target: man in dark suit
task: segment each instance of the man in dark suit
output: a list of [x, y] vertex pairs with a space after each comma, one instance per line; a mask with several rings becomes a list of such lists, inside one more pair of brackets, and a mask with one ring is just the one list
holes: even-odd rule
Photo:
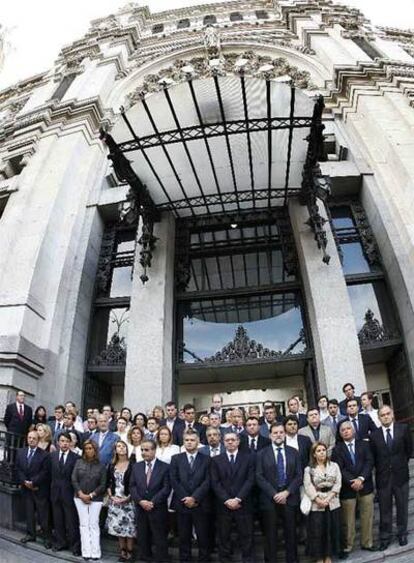
[[210, 457], [214, 457], [222, 453], [226, 450], [221, 442], [222, 436], [220, 430], [212, 427], [208, 427], [206, 433], [207, 445], [203, 446], [199, 449], [199, 452]]
[[49, 424], [51, 431], [54, 444], [56, 444], [58, 436], [64, 429], [64, 421], [63, 419], [65, 411], [65, 407], [62, 405], [56, 405], [54, 411], [54, 420], [50, 421]]
[[177, 445], [182, 446], [183, 442], [183, 434], [186, 425], [184, 421], [178, 417], [178, 410], [176, 404], [172, 401], [170, 401], [165, 404], [166, 415], [167, 415], [165, 419], [161, 419], [160, 426], [166, 425], [170, 430], [172, 434], [173, 443]]
[[88, 415], [86, 422], [87, 426], [87, 430], [84, 432], [82, 438], [84, 443], [87, 440], [91, 439], [92, 436], [98, 431], [97, 424], [97, 419], [94, 415], [90, 415], [89, 417]]
[[296, 563], [298, 559], [296, 532], [296, 516], [300, 500], [300, 487], [302, 483], [302, 468], [299, 454], [297, 450], [285, 445], [285, 432], [283, 424], [276, 423], [271, 426], [270, 437], [273, 445], [258, 453], [256, 464], [256, 481], [261, 492], [260, 497], [261, 508], [264, 514], [263, 519], [265, 534], [267, 559], [272, 562], [276, 561], [277, 543], [277, 521], [280, 514], [283, 525], [287, 563]]
[[174, 491], [172, 502], [172, 508], [176, 510], [178, 529], [180, 562], [191, 561], [192, 530], [194, 526], [197, 538], [199, 552], [198, 561], [209, 561], [209, 514], [211, 510], [210, 483], [210, 457], [198, 453], [199, 437], [195, 430], [189, 430], [184, 433], [184, 452], [172, 457], [170, 468], [171, 485]]
[[322, 420], [321, 424], [328, 426], [331, 430], [334, 436], [337, 436], [338, 425], [339, 426], [341, 422], [347, 419], [347, 417], [343, 415], [339, 412], [339, 402], [335, 399], [329, 399], [328, 402], [328, 416]]
[[79, 524], [76, 508], [74, 502], [74, 492], [71, 480], [73, 468], [79, 456], [70, 450], [71, 444], [71, 438], [68, 433], [64, 432], [59, 435], [58, 444], [60, 449], [50, 454], [51, 485], [50, 494], [55, 538], [54, 551], [60, 551], [69, 547], [72, 551], [73, 555], [77, 556], [81, 555], [80, 547]]
[[188, 403], [184, 405], [183, 409], [184, 417], [184, 421], [185, 427], [182, 428], [182, 431], [190, 429], [193, 429], [197, 431], [200, 437], [200, 442], [205, 445], [206, 443], [206, 436], [205, 434], [206, 430], [205, 426], [195, 421], [195, 409], [194, 405]]
[[301, 459], [302, 470], [309, 465], [310, 451], [312, 443], [309, 437], [298, 434], [298, 421], [296, 417], [289, 414], [285, 419], [284, 423], [285, 433], [285, 442], [287, 446], [292, 447], [298, 451]]
[[370, 439], [376, 472], [376, 484], [379, 502], [380, 514], [380, 550], [385, 550], [390, 545], [392, 534], [392, 498], [395, 498], [397, 517], [397, 533], [400, 545], [405, 546], [407, 542], [409, 479], [409, 469], [408, 464], [413, 452], [413, 444], [408, 425], [394, 422], [394, 412], [390, 406], [382, 406], [378, 413], [381, 426], [371, 433]]
[[223, 436], [229, 432], [233, 432], [240, 435], [244, 432], [244, 414], [242, 410], [238, 408], [231, 409], [231, 418], [232, 424], [228, 427], [222, 427], [222, 432]]
[[16, 391], [16, 401], [7, 405], [4, 417], [4, 421], [7, 431], [22, 436], [26, 436], [29, 429], [32, 423], [33, 415], [32, 408], [25, 404], [25, 393], [22, 391]]
[[223, 408], [223, 399], [221, 395], [217, 394], [215, 394], [212, 398], [212, 405], [210, 409], [210, 413], [215, 413], [219, 415], [221, 424], [222, 423], [226, 423], [226, 419], [225, 415], [226, 411]]
[[22, 489], [25, 507], [27, 534], [20, 540], [23, 543], [36, 540], [36, 519], [42, 529], [44, 537], [44, 545], [48, 550], [51, 546], [51, 532], [49, 524], [49, 456], [43, 449], [37, 447], [39, 439], [37, 431], [30, 431], [27, 437], [28, 447], [20, 448], [17, 453], [15, 465], [18, 481]]
[[271, 425], [277, 422], [281, 423], [284, 418], [278, 415], [276, 406], [272, 404], [265, 407], [264, 412], [264, 420], [260, 427], [260, 432], [264, 437], [269, 438]]
[[155, 458], [156, 446], [154, 442], [149, 440], [143, 440], [141, 447], [143, 461], [133, 464], [130, 482], [130, 492], [132, 500], [136, 503], [137, 511], [137, 540], [142, 559], [149, 561], [152, 557], [152, 544], [154, 548], [154, 562], [168, 562], [168, 544], [167, 540], [168, 532], [168, 511], [167, 500], [171, 489], [169, 471], [169, 465]]
[[343, 386], [342, 390], [345, 395], [345, 397], [339, 404], [340, 409], [340, 413], [345, 416], [347, 416], [347, 401], [350, 399], [356, 399], [359, 407], [360, 407], [360, 397], [355, 396], [355, 388], [353, 384], [351, 383], [345, 383]]
[[374, 463], [370, 446], [366, 441], [355, 439], [354, 427], [350, 421], [343, 421], [340, 427], [340, 433], [342, 441], [338, 442], [333, 451], [332, 458], [340, 467], [342, 476], [342, 486], [340, 495], [342, 512], [343, 548], [342, 558], [345, 559], [354, 547], [355, 533], [355, 521], [357, 505], [360, 513], [361, 541], [362, 550], [376, 551], [373, 542], [373, 527], [374, 501], [372, 472]]
[[307, 424], [307, 418], [305, 414], [299, 412], [300, 404], [299, 406], [299, 401], [295, 395], [288, 400], [288, 407], [287, 416], [294, 416], [297, 420], [298, 424], [298, 428], [304, 428]]
[[[359, 406], [358, 402], [356, 398], [352, 398], [347, 400], [346, 406], [347, 412], [347, 416], [346, 420], [349, 420], [352, 424], [354, 428], [355, 434], [355, 439], [368, 440], [371, 433], [377, 429], [376, 425], [370, 416], [361, 414], [359, 412]], [[338, 429], [340, 429], [341, 423], [338, 425]]]
[[243, 450], [248, 449], [253, 452], [259, 451], [265, 447], [269, 446], [271, 443], [270, 439], [265, 437], [260, 434], [260, 429], [259, 420], [255, 417], [250, 417], [246, 420], [245, 429], [240, 435], [240, 449]]
[[227, 433], [224, 437], [224, 444], [226, 451], [211, 460], [211, 484], [216, 498], [217, 514], [217, 528], [219, 540], [219, 547], [220, 561], [224, 563], [231, 560], [231, 534], [233, 523], [237, 530], [239, 543], [241, 550], [243, 563], [251, 563], [253, 555], [253, 526], [251, 493], [254, 482], [254, 462], [255, 456], [248, 451], [239, 450], [240, 438], [236, 433]]

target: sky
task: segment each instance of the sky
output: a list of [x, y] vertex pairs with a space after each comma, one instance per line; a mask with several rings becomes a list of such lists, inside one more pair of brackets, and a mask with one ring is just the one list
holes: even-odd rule
[[[4, 88], [20, 80], [49, 69], [57, 57], [62, 46], [80, 38], [88, 29], [91, 20], [114, 13], [121, 7], [127, 4], [126, 0], [73, 0], [66, 2], [51, 0], [39, 0], [35, 2], [24, 0], [0, 0], [0, 23], [6, 31], [6, 55], [3, 68], [0, 72], [0, 89]], [[341, 3], [359, 7], [374, 24], [414, 29], [414, 0], [394, 0], [390, 2], [374, 0], [349, 0]], [[204, 0], [148, 0], [140, 4], [149, 6], [152, 12], [193, 5], [202, 4]], [[209, 0], [213, 4], [223, 0]]]

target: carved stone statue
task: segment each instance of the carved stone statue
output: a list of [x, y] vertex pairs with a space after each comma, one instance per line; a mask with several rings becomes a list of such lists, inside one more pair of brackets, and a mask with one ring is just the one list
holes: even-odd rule
[[207, 25], [204, 31], [204, 44], [207, 51], [208, 55], [219, 55], [221, 48], [220, 40], [220, 36], [218, 31], [215, 27], [211, 25]]

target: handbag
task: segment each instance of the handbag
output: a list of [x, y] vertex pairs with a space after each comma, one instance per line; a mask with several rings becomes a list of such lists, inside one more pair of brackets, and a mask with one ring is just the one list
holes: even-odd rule
[[303, 487], [301, 487], [301, 496], [300, 509], [302, 513], [303, 514], [307, 516], [311, 512], [312, 502], [309, 496], [305, 492]]

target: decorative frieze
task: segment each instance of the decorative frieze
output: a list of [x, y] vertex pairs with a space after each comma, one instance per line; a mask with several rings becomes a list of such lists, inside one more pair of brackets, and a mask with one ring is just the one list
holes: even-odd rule
[[376, 319], [372, 310], [368, 309], [365, 315], [365, 322], [364, 324], [358, 333], [358, 337], [360, 345], [365, 345], [372, 344], [389, 340], [399, 335], [394, 334], [386, 328]]

